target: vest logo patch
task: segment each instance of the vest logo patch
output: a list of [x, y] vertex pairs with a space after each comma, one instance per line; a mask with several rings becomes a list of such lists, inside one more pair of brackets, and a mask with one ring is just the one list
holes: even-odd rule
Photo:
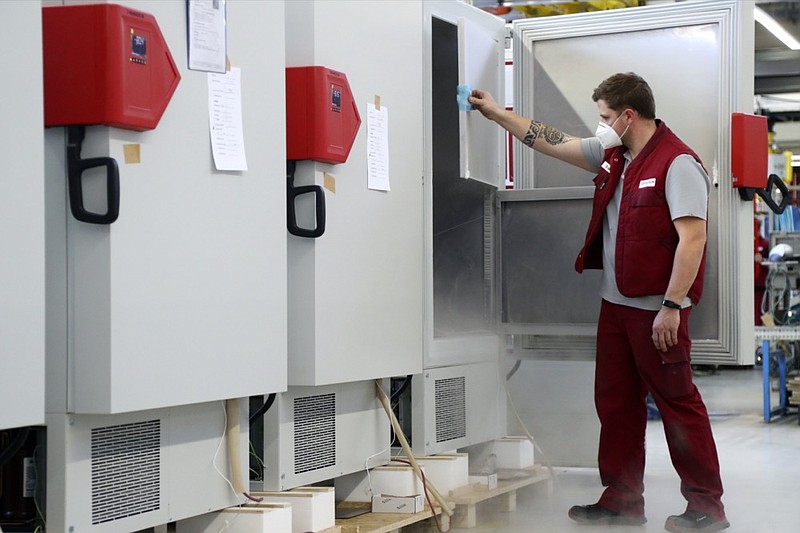
[[609, 162], [608, 161], [604, 161], [601, 165], [601, 168], [607, 172], [610, 172], [611, 167]]
[[639, 182], [639, 186], [640, 190], [642, 188], [655, 187], [656, 183], [656, 178], [654, 177]]

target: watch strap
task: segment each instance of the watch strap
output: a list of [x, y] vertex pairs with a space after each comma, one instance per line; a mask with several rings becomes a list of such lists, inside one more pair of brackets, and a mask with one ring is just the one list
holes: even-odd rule
[[662, 302], [662, 306], [668, 307], [668, 308], [680, 310], [682, 307], [681, 305], [673, 301], [667, 299], [663, 299]]

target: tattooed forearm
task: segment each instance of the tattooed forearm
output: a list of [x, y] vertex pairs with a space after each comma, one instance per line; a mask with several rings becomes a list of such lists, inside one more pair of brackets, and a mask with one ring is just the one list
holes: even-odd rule
[[555, 145], [562, 144], [572, 139], [572, 137], [550, 126], [544, 124], [533, 119], [529, 128], [522, 141], [522, 142], [528, 146], [533, 147], [535, 141], [541, 137], [546, 142], [551, 145]]

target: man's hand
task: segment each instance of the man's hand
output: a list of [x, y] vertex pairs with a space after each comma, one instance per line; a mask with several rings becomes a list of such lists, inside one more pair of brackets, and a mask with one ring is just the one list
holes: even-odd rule
[[666, 352], [669, 348], [678, 344], [678, 329], [681, 319], [680, 310], [662, 307], [655, 318], [652, 329], [653, 333], [652, 337], [654, 344], [659, 351]]
[[499, 121], [500, 117], [505, 110], [499, 106], [490, 93], [480, 90], [473, 90], [468, 100], [469, 103], [486, 118], [495, 122]]

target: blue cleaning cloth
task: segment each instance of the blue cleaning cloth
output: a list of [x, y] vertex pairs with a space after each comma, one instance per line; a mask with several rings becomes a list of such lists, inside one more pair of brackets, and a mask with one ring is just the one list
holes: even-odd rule
[[457, 88], [457, 95], [458, 111], [471, 111], [475, 108], [468, 102], [468, 99], [471, 94], [472, 90], [471, 86], [467, 85], [459, 85]]

